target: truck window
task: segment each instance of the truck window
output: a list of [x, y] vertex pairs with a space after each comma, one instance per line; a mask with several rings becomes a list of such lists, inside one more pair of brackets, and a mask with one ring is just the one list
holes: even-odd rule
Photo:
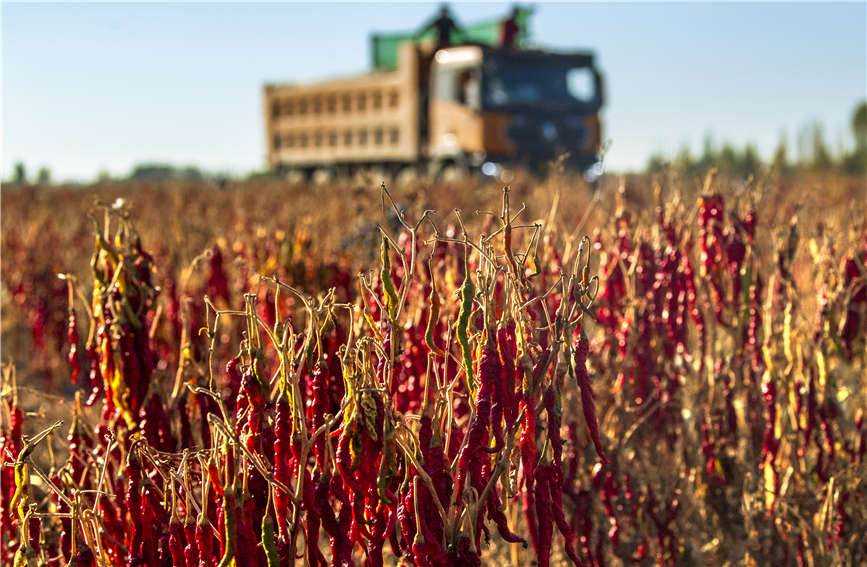
[[435, 95], [437, 99], [445, 101], [454, 102], [467, 106], [474, 110], [479, 110], [481, 102], [480, 74], [477, 67], [467, 67], [465, 68], [440, 68], [435, 77]]
[[435, 76], [435, 95], [437, 99], [445, 101], [456, 101], [455, 93], [456, 89], [455, 82], [456, 84], [454, 70], [450, 69], [439, 69]]
[[498, 62], [492, 62], [486, 66], [485, 94], [485, 105], [492, 108], [514, 105], [565, 105], [588, 104], [597, 99], [596, 76], [591, 66], [576, 66], [554, 62], [546, 65], [534, 64], [530, 62], [505, 60]]
[[581, 101], [589, 101], [593, 99], [595, 95], [595, 78], [592, 70], [588, 67], [572, 68], [567, 72], [566, 76], [567, 90], [571, 96]]
[[467, 106], [475, 110], [479, 109], [480, 105], [480, 86], [478, 78], [478, 74], [475, 69], [464, 69], [458, 73], [458, 101]]

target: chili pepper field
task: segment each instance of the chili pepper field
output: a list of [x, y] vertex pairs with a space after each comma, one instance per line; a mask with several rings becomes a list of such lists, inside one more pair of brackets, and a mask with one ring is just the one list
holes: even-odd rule
[[0, 564], [19, 566], [267, 566], [690, 565], [858, 566], [867, 563], [867, 426], [867, 205], [865, 179], [831, 174], [770, 175], [745, 181], [714, 176], [687, 178], [672, 173], [603, 178], [595, 189], [564, 173], [537, 180], [521, 176], [508, 187], [471, 181], [388, 187], [377, 182], [308, 187], [267, 180], [215, 184], [168, 182], [5, 188], [2, 197], [2, 435], [0, 445]]

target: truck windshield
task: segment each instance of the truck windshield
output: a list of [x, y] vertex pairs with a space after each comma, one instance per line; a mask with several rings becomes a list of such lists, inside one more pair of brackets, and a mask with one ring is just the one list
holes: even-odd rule
[[499, 107], [515, 105], [559, 105], [590, 104], [596, 100], [595, 78], [592, 68], [584, 66], [575, 67], [556, 65], [532, 65], [500, 64], [486, 68], [484, 101], [486, 107]]

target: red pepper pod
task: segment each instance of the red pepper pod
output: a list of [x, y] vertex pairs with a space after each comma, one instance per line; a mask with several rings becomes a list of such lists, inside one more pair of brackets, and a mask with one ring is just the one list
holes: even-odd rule
[[71, 369], [71, 380], [72, 384], [77, 384], [79, 374], [81, 365], [80, 356], [78, 350], [78, 346], [80, 339], [78, 331], [76, 316], [74, 309], [70, 308], [69, 313], [68, 331], [67, 336], [69, 346], [68, 359]]
[[500, 390], [506, 424], [513, 424], [517, 419], [521, 394], [516, 387], [516, 361], [517, 355], [516, 332], [516, 325], [514, 321], [510, 320], [498, 328], [497, 337], [500, 355], [502, 363], [501, 372], [501, 386]]
[[535, 493], [536, 514], [538, 521], [538, 547], [536, 548], [537, 558], [537, 565], [540, 567], [548, 567], [550, 560], [553, 531], [553, 521], [550, 497], [550, 492], [548, 489], [548, 478], [550, 472], [547, 466], [540, 466], [537, 470], [537, 484], [539, 488]]
[[186, 544], [186, 537], [183, 524], [175, 517], [170, 523], [169, 528], [169, 538], [168, 545], [173, 565], [178, 566], [186, 566], [186, 561], [184, 554], [184, 548]]
[[522, 399], [521, 403], [524, 414], [520, 438], [520, 444], [522, 468], [522, 476], [525, 484], [523, 503], [524, 513], [532, 546], [538, 552], [539, 539], [538, 528], [535, 515], [535, 493], [536, 488], [535, 473], [537, 453], [536, 438], [536, 414], [532, 403]]
[[184, 562], [184, 567], [196, 567], [199, 556], [196, 537], [196, 524], [192, 521], [192, 517], [189, 510], [186, 510], [187, 516], [183, 527], [186, 544], [183, 550]]
[[609, 462], [604, 452], [601, 442], [593, 394], [592, 386], [586, 364], [587, 357], [589, 352], [589, 342], [583, 330], [578, 329], [579, 337], [575, 346], [573, 361], [575, 374], [581, 393], [582, 407], [592, 441], [601, 461], [605, 464]]

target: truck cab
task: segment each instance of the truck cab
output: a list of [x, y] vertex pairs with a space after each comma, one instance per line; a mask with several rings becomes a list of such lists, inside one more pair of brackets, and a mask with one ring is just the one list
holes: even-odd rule
[[567, 164], [585, 170], [598, 161], [601, 134], [598, 114], [603, 102], [603, 79], [590, 53], [556, 53], [531, 50], [518, 50], [479, 45], [463, 45], [438, 50], [433, 54], [430, 71], [427, 135], [427, 154], [432, 161], [459, 163], [492, 171], [502, 164], [519, 164], [535, 168], [565, 153]]

